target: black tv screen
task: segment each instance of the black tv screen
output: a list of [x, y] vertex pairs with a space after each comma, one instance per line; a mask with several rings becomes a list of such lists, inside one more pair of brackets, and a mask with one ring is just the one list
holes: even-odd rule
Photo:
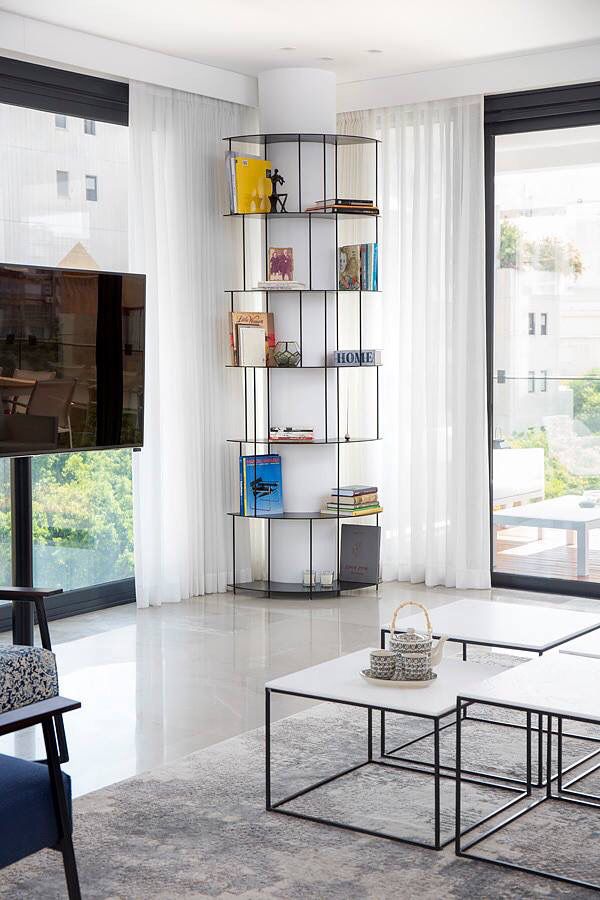
[[145, 275], [84, 270], [32, 267], [5, 264], [0, 266], [0, 400], [3, 408], [0, 417], [0, 456], [16, 456], [76, 450], [143, 446]]

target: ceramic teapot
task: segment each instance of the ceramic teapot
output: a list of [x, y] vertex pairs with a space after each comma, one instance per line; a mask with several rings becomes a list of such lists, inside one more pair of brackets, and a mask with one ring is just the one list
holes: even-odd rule
[[[390, 626], [390, 649], [396, 654], [396, 676], [397, 680], [414, 681], [426, 681], [432, 678], [432, 669], [442, 661], [444, 645], [448, 636], [441, 636], [436, 645], [433, 645], [431, 620], [427, 608], [421, 604], [413, 601], [405, 601], [395, 609]], [[412, 627], [401, 633], [395, 633], [396, 620], [398, 612], [406, 606], [414, 606], [420, 608], [424, 614], [426, 626], [426, 634], [421, 634]]]

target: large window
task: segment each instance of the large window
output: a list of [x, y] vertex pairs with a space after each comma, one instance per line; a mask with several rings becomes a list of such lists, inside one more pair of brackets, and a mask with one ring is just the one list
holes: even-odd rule
[[[127, 271], [127, 206], [128, 138], [126, 125], [101, 120], [112, 116], [104, 87], [93, 101], [95, 79], [50, 71], [49, 98], [32, 100], [32, 104], [46, 105], [46, 111], [0, 102], [0, 258], [6, 262]], [[63, 454], [33, 458], [32, 471], [34, 583], [46, 587], [61, 587], [67, 591], [133, 578], [131, 451], [125, 450]], [[10, 583], [10, 495], [9, 462], [0, 460], [0, 583]], [[9, 97], [22, 72], [14, 61], [0, 60], [0, 96]], [[71, 78], [76, 79], [73, 97], [62, 113], [57, 106]], [[126, 121], [126, 96], [113, 119]], [[87, 82], [78, 97], [76, 80], [81, 77]], [[52, 97], [52, 78], [58, 83], [58, 99]], [[86, 376], [74, 370], [69, 376], [75, 379]], [[40, 78], [44, 82], [44, 71], [34, 66]], [[18, 85], [20, 100], [26, 80]], [[91, 103], [89, 118], [84, 118], [85, 110]], [[74, 107], [80, 115], [67, 115]]]
[[540, 128], [540, 121], [527, 124], [521, 107], [511, 128], [506, 127], [507, 110], [499, 131], [488, 145], [490, 172], [487, 185], [494, 202], [488, 205], [488, 252], [493, 252], [493, 274], [488, 266], [488, 277], [493, 280], [491, 384], [492, 394], [493, 551], [495, 583], [504, 584], [597, 591], [600, 584], [600, 449], [600, 124], [571, 124], [568, 115], [551, 129]]

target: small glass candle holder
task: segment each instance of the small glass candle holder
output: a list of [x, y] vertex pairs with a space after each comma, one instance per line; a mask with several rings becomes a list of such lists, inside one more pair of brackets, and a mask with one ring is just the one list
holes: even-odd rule
[[313, 570], [304, 570], [303, 575], [303, 585], [307, 587], [315, 586], [316, 582], [316, 572]]
[[333, 583], [333, 574], [334, 574], [332, 570], [326, 570], [321, 572], [320, 577], [322, 587], [332, 587]]

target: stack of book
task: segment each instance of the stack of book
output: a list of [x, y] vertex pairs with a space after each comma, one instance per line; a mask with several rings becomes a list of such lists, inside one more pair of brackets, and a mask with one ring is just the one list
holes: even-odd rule
[[353, 290], [378, 291], [378, 243], [365, 243], [363, 244], [347, 245], [339, 247], [339, 277], [338, 284], [339, 290]]
[[305, 212], [325, 212], [330, 213], [334, 212], [347, 214], [378, 215], [379, 210], [372, 200], [340, 198], [329, 199], [316, 201], [310, 206], [306, 208]]
[[327, 515], [360, 516], [377, 514], [383, 512], [378, 500], [378, 488], [374, 486], [360, 485], [350, 485], [332, 488], [331, 495], [327, 498], [325, 506], [321, 509], [321, 513]]
[[314, 438], [314, 429], [310, 426], [270, 426], [269, 439], [272, 442], [280, 441], [281, 442], [311, 442]]

